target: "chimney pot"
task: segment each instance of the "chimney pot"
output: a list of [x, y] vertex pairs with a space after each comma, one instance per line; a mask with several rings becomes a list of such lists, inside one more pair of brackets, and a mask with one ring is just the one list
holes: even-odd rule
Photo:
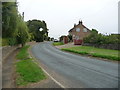
[[74, 28], [76, 25], [77, 24], [74, 24]]
[[82, 20], [78, 22], [80, 23], [78, 24], [82, 24]]

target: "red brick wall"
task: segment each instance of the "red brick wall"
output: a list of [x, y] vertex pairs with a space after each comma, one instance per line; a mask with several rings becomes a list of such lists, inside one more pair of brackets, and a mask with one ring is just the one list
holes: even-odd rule
[[[82, 40], [83, 40], [83, 38], [89, 35], [91, 31], [87, 29], [87, 32], [83, 32], [83, 29], [86, 27], [82, 26], [82, 24], [75, 26], [75, 28], [70, 32], [69, 33], [69, 34], [77, 36], [79, 36], [79, 39]], [[76, 32], [76, 28], [80, 28], [80, 32]], [[74, 39], [74, 38], [73, 37], [73, 39]]]

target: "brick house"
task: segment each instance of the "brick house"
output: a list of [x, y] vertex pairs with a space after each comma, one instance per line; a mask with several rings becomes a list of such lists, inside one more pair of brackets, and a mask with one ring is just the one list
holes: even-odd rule
[[78, 25], [74, 24], [74, 27], [73, 28], [69, 30], [69, 35], [72, 35], [73, 40], [75, 45], [81, 45], [83, 42], [83, 38], [89, 35], [91, 32], [87, 27], [83, 25], [82, 21], [79, 21]]

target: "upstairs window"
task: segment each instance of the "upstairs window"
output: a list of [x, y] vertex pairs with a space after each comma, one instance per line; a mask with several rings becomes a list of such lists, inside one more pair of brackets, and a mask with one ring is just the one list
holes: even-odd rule
[[84, 27], [83, 32], [87, 32], [87, 29], [85, 28]]
[[76, 32], [80, 32], [80, 28], [76, 28]]

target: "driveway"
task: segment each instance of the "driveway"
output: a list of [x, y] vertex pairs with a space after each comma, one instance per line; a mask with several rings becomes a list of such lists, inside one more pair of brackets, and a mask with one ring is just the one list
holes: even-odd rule
[[66, 88], [118, 88], [118, 63], [111, 62], [99, 60], [97, 59], [93, 59], [88, 57], [84, 57], [77, 55], [72, 54], [61, 51], [53, 46], [52, 47], [51, 42], [44, 42], [33, 46], [32, 50], [31, 48], [33, 54], [41, 64], [41, 65], [52, 77]]

